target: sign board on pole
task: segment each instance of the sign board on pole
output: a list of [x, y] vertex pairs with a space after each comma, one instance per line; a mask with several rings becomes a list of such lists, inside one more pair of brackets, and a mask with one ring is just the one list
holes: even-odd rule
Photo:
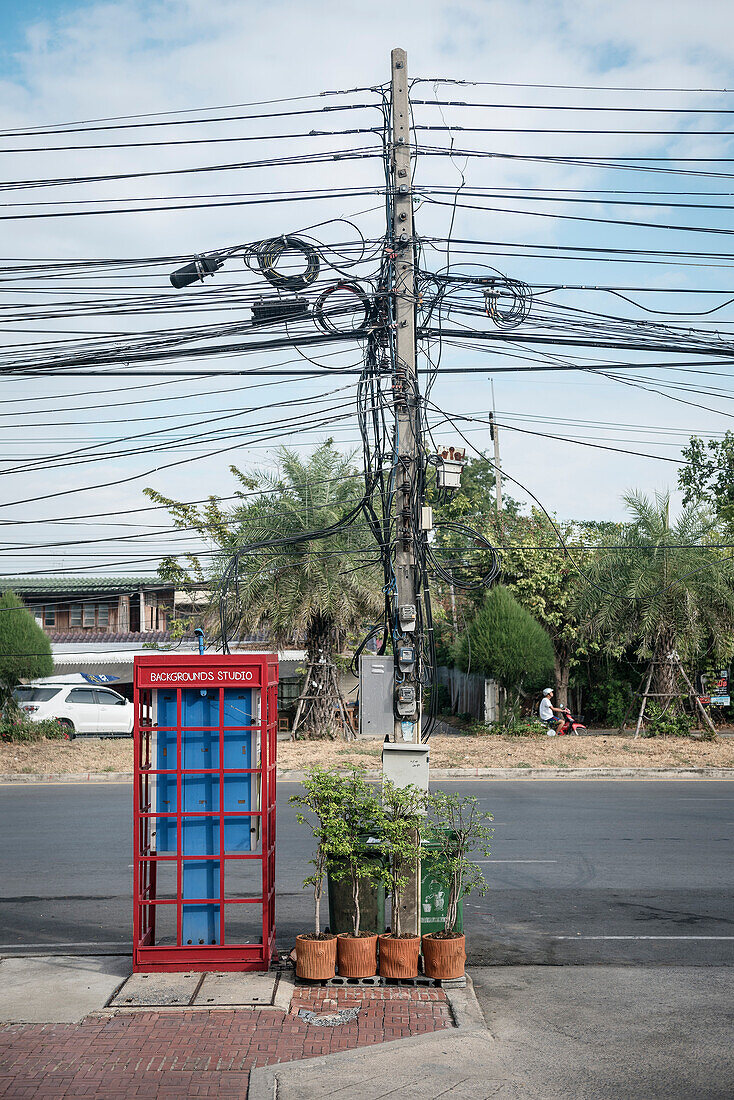
[[729, 669], [718, 669], [711, 672], [699, 672], [697, 677], [699, 692], [699, 699], [702, 705], [722, 706], [729, 706], [731, 701], [729, 683]]

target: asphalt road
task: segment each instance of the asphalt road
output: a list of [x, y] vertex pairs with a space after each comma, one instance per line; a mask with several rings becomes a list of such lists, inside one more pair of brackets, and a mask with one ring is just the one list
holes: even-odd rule
[[[465, 922], [473, 965], [643, 964], [677, 966], [729, 966], [734, 965], [734, 785], [724, 781], [516, 781], [443, 783], [446, 788], [477, 795], [496, 820], [491, 861], [483, 866], [491, 888], [486, 897], [471, 896], [465, 903]], [[131, 931], [131, 789], [129, 785], [17, 785], [0, 786], [0, 953], [129, 951]], [[279, 945], [286, 950], [311, 918], [309, 898], [299, 887], [311, 849], [307, 831], [297, 826], [288, 799], [298, 784], [279, 784], [277, 869]]]
[[734, 1077], [734, 1046], [731, 1041], [734, 970], [714, 967], [595, 967], [493, 967], [472, 969], [474, 986], [492, 1036], [486, 1086], [477, 1097], [500, 1096], [509, 1100], [630, 1100], [731, 1100]]

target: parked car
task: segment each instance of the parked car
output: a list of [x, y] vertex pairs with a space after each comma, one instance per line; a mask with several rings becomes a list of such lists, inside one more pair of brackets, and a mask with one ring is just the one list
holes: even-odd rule
[[32, 721], [56, 719], [72, 733], [87, 734], [132, 734], [134, 709], [131, 703], [112, 689], [89, 685], [85, 686], [75, 683], [24, 684], [14, 689], [14, 696], [19, 706]]

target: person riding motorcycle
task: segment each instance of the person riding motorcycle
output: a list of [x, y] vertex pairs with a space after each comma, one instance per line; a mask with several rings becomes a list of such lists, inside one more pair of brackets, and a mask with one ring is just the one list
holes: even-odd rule
[[553, 688], [545, 688], [543, 694], [539, 708], [539, 715], [540, 719], [547, 727], [547, 732], [548, 736], [555, 736], [557, 731], [557, 727], [560, 723], [561, 719], [554, 716], [554, 714], [563, 714], [563, 708], [554, 707], [551, 702], [553, 694]]

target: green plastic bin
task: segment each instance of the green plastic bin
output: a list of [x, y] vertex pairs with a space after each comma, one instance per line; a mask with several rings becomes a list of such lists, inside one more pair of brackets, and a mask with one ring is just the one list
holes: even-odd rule
[[[359, 885], [360, 923], [361, 930], [382, 933], [386, 931], [385, 918], [385, 888], [377, 873], [384, 863], [384, 855], [379, 846], [379, 840], [365, 835], [362, 839], [364, 852], [370, 856], [369, 862], [375, 865], [376, 873], [362, 878]], [[353, 927], [353, 906], [351, 880], [346, 877], [335, 880], [331, 871], [327, 874], [329, 903], [329, 928], [332, 933], [351, 932]]]
[[[445, 868], [442, 869], [438, 861], [422, 859], [421, 864], [421, 935], [444, 930], [449, 892], [449, 876]], [[463, 900], [459, 898], [455, 931], [463, 933]], [[438, 849], [442, 846], [435, 842], [423, 841], [422, 852]]]

